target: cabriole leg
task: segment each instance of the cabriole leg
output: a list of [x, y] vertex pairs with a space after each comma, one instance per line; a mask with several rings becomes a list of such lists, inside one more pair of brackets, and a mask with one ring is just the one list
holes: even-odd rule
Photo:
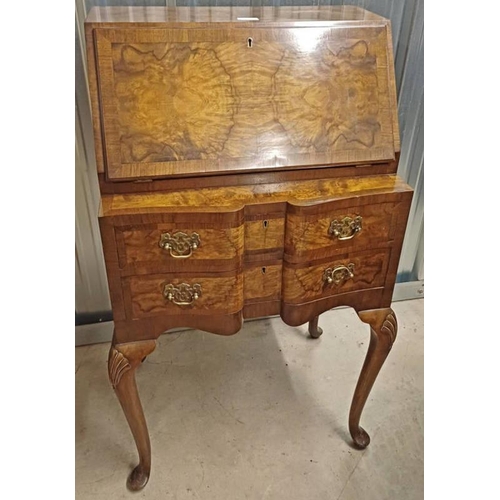
[[151, 449], [147, 426], [137, 388], [135, 377], [136, 368], [141, 364], [142, 360], [154, 350], [156, 342], [151, 340], [118, 344], [113, 344], [110, 349], [108, 361], [108, 371], [110, 380], [124, 412], [136, 444], [139, 456], [139, 463], [133, 470], [127, 480], [127, 487], [131, 490], [136, 491], [142, 489], [148, 482], [151, 466]]
[[309, 327], [308, 328], [310, 336], [315, 339], [319, 338], [322, 335], [323, 331], [318, 325], [318, 322], [319, 316], [315, 316], [309, 323]]
[[359, 425], [361, 416], [364, 406], [379, 372], [389, 353], [396, 338], [397, 332], [397, 322], [395, 314], [391, 308], [365, 311], [357, 312], [362, 321], [369, 324], [371, 328], [371, 334], [369, 347], [354, 394], [349, 416], [349, 427], [350, 433], [356, 445], [361, 448], [367, 447], [370, 442], [370, 438], [366, 431]]

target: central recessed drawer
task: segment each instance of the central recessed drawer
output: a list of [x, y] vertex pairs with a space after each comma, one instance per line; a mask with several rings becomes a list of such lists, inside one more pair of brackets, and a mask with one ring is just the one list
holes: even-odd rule
[[281, 295], [282, 273], [282, 265], [281, 261], [272, 261], [274, 262], [249, 265], [244, 272], [244, 293], [245, 303], [279, 300]]

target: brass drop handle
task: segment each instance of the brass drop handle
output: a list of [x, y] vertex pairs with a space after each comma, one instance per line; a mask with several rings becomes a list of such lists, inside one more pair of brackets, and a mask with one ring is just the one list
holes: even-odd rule
[[184, 283], [177, 285], [169, 284], [165, 284], [163, 290], [163, 296], [169, 301], [177, 305], [182, 306], [190, 305], [202, 295], [201, 284], [196, 284], [190, 285], [186, 283]]
[[341, 241], [351, 239], [362, 230], [362, 216], [357, 216], [353, 218], [346, 216], [341, 221], [335, 220], [332, 221], [329, 228], [328, 233], [336, 238]]
[[192, 254], [201, 244], [201, 240], [198, 233], [194, 232], [190, 235], [183, 232], [177, 232], [172, 235], [169, 233], [162, 233], [160, 237], [159, 246], [165, 250], [169, 250], [170, 254], [173, 258], [189, 258]]
[[324, 271], [323, 276], [323, 281], [329, 284], [333, 283], [336, 287], [342, 284], [346, 281], [354, 277], [354, 264], [350, 262], [347, 266], [341, 265], [334, 268], [328, 268]]

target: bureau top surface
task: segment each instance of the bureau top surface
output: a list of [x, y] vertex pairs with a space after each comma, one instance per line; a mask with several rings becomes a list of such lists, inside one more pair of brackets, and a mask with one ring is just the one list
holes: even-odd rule
[[247, 205], [267, 204], [288, 202], [298, 205], [309, 205], [329, 201], [373, 195], [411, 192], [412, 188], [396, 175], [381, 175], [364, 177], [309, 180], [215, 188], [189, 189], [171, 192], [102, 195], [100, 217], [167, 212], [221, 212], [238, 210]]
[[349, 6], [255, 7], [131, 7], [92, 7], [85, 22], [90, 23], [145, 23], [149, 24], [162, 23], [256, 23], [257, 27], [261, 23], [313, 23], [333, 21], [373, 21], [386, 22], [386, 19], [362, 8]]

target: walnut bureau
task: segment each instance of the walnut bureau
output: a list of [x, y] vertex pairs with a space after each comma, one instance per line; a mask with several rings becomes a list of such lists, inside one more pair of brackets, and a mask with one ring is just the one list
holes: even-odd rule
[[370, 347], [353, 397], [348, 428], [357, 447], [367, 447], [371, 438], [359, 425], [362, 411], [374, 381], [397, 335], [397, 321], [390, 307], [413, 190], [396, 175], [400, 149], [390, 21], [362, 9], [346, 7], [223, 8], [112, 7], [91, 9], [85, 25], [96, 157], [101, 193], [100, 225], [115, 326], [108, 364], [109, 375], [136, 442], [140, 461], [127, 480], [128, 487], [135, 491], [147, 485], [151, 464], [150, 440], [135, 381], [135, 370], [155, 348], [155, 340], [169, 328], [188, 327], [228, 336], [239, 331], [245, 318], [279, 315], [290, 326], [308, 323], [311, 337], [319, 338], [318, 315], [336, 306], [351, 306], [371, 329]]

